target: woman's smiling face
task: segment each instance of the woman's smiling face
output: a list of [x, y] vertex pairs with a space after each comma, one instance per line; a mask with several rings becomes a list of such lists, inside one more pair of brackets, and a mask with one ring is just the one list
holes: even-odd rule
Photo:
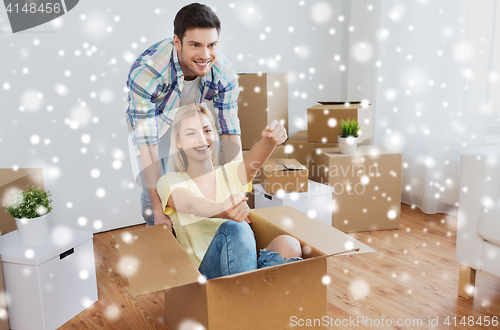
[[179, 137], [177, 141], [177, 147], [182, 148], [185, 153], [188, 160], [202, 161], [210, 157], [212, 150], [213, 143], [216, 141], [214, 129], [208, 116], [203, 113], [198, 113], [200, 114], [186, 118], [181, 122], [179, 132]]

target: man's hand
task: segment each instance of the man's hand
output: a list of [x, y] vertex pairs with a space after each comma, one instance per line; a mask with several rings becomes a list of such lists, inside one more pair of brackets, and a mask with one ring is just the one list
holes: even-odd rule
[[160, 211], [155, 211], [154, 214], [154, 223], [155, 225], [162, 224], [166, 224], [167, 226], [170, 230], [172, 232], [173, 223], [172, 222], [170, 218], [170, 217], [165, 214], [160, 210]]
[[158, 144], [146, 145], [139, 146], [140, 154], [140, 160], [143, 171], [144, 181], [149, 194], [154, 217], [154, 224], [166, 224], [171, 231], [173, 225], [171, 219], [166, 215], [163, 212], [162, 204], [156, 188], [157, 182], [161, 175], [158, 156]]
[[236, 193], [228, 197], [222, 204], [224, 210], [223, 214], [224, 218], [230, 219], [239, 222], [245, 221], [249, 223], [251, 222], [248, 216], [250, 210], [246, 201], [249, 199], [242, 193]]
[[285, 142], [287, 138], [287, 135], [286, 130], [281, 123], [280, 123], [276, 120], [272, 120], [266, 127], [262, 132], [262, 137], [271, 140], [277, 145], [279, 145]]

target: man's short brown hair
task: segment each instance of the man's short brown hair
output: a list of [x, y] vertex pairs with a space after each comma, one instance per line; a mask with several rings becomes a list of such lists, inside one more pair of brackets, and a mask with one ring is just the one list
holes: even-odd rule
[[216, 14], [212, 10], [211, 8], [206, 5], [197, 3], [192, 3], [180, 9], [176, 16], [174, 20], [174, 33], [180, 40], [182, 45], [183, 38], [185, 33], [188, 29], [195, 28], [216, 28], [218, 35], [221, 27], [220, 22]]

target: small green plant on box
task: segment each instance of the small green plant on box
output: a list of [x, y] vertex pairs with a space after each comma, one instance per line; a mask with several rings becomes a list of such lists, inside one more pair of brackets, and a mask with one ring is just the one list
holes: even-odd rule
[[340, 123], [341, 130], [339, 130], [340, 137], [345, 138], [352, 136], [356, 138], [358, 137], [358, 133], [360, 129], [360, 127], [356, 120], [352, 119], [354, 120], [347, 119], [347, 121], [346, 121], [342, 119]]
[[27, 191], [20, 190], [19, 193], [11, 197], [12, 202], [9, 204], [5, 204], [2, 206], [6, 207], [6, 212], [17, 219], [24, 219], [22, 218], [30, 219], [39, 217], [49, 213], [53, 210], [50, 205], [52, 201], [49, 197], [51, 196], [50, 192], [39, 188], [31, 187], [27, 186]]

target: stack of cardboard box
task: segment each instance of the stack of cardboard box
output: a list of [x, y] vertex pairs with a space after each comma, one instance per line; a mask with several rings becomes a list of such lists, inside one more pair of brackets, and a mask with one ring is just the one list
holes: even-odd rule
[[334, 188], [332, 196], [332, 225], [345, 232], [355, 232], [399, 228], [401, 193], [400, 195], [402, 154], [381, 146], [365, 145], [359, 146], [354, 154], [349, 155], [341, 154], [338, 147], [330, 145], [338, 141], [341, 120], [355, 119], [360, 126], [358, 144], [369, 139], [373, 138], [373, 110], [371, 105], [360, 102], [323, 102], [307, 109], [308, 126], [307, 143], [303, 143], [303, 148], [311, 149], [306, 156], [313, 158], [308, 166], [310, 178], [315, 181], [326, 184]]
[[[402, 154], [385, 148], [367, 145], [374, 136], [372, 105], [358, 101], [348, 102], [321, 102], [308, 108], [307, 113], [308, 130], [299, 131], [286, 141], [286, 145], [278, 146], [270, 158], [283, 158], [294, 159], [308, 169], [308, 179], [333, 187], [332, 203], [324, 206], [332, 208], [332, 226], [346, 232], [350, 232], [399, 228], [401, 169]], [[239, 113], [242, 135], [243, 157], [247, 154], [249, 149], [259, 140], [262, 130], [271, 119], [279, 119], [288, 129], [288, 95], [287, 74], [265, 73], [263, 74], [239, 74], [239, 80], [241, 91], [239, 99]], [[354, 119], [360, 124], [358, 144], [362, 144], [354, 155], [342, 155], [338, 149], [338, 139], [341, 120]], [[248, 195], [250, 208], [255, 208], [253, 192]], [[377, 170], [375, 175], [368, 171], [361, 171], [363, 166], [367, 169]], [[254, 184], [261, 184], [261, 176], [254, 180]]]
[[401, 188], [401, 172], [402, 154], [381, 146], [366, 145], [368, 146], [358, 146], [355, 154], [345, 155], [340, 153], [338, 147], [332, 148], [316, 149], [314, 156], [314, 167], [316, 171], [313, 175], [313, 180], [326, 184], [333, 187], [332, 205], [332, 226], [345, 232], [356, 232], [399, 228], [400, 220]]
[[[249, 151], [261, 138], [261, 134], [263, 130], [270, 121], [276, 119], [280, 121], [288, 131], [288, 73], [239, 73], [238, 77], [240, 88], [240, 93], [238, 99], [238, 114], [240, 121], [243, 158], [247, 155]], [[290, 157], [285, 152], [285, 145], [277, 146], [270, 158], [286, 159]], [[254, 192], [246, 194], [249, 199], [247, 202], [250, 208], [254, 208]], [[260, 175], [259, 174], [253, 182], [254, 185], [260, 183]]]

